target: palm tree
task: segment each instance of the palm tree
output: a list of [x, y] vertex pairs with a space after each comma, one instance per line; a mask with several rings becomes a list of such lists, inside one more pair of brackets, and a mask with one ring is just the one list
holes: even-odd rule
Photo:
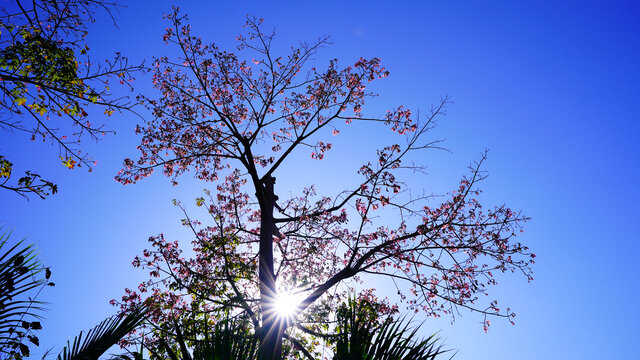
[[250, 331], [248, 321], [240, 319], [232, 319], [228, 317], [222, 321], [215, 323], [210, 330], [207, 320], [202, 320], [202, 324], [196, 329], [204, 329], [204, 331], [198, 330], [196, 334], [192, 331], [188, 334], [184, 331], [195, 325], [193, 320], [189, 326], [176, 322], [168, 329], [155, 329], [160, 334], [157, 338], [157, 346], [148, 347], [153, 359], [190, 360], [249, 360], [257, 358], [258, 338]]
[[41, 329], [40, 318], [43, 303], [35, 299], [45, 285], [54, 285], [49, 280], [51, 273], [49, 269], [42, 266], [35, 257], [36, 253], [32, 245], [25, 245], [22, 240], [11, 246], [8, 241], [11, 233], [0, 228], [0, 359], [19, 359], [30, 354], [29, 345], [39, 345], [39, 340], [34, 331]]
[[417, 334], [419, 326], [412, 328], [404, 318], [397, 320], [390, 317], [380, 320], [372, 305], [368, 302], [349, 299], [348, 303], [343, 306], [338, 312], [338, 334], [335, 340], [335, 348], [333, 360], [433, 360], [450, 351], [443, 350], [439, 340], [435, 334], [423, 339], [418, 339]]
[[[36, 253], [33, 245], [25, 245], [24, 240], [18, 241], [14, 246], [9, 245], [10, 232], [4, 231], [0, 227], [0, 360], [14, 359], [18, 360], [30, 355], [30, 345], [39, 345], [39, 340], [34, 331], [42, 329], [40, 322], [43, 302], [36, 300], [43, 287], [54, 284], [49, 281], [51, 274], [50, 268], [44, 268], [36, 258]], [[84, 339], [82, 331], [74, 340], [72, 344], [70, 341], [57, 358], [57, 360], [96, 360], [145, 319], [146, 309], [134, 309], [127, 315], [121, 314], [108, 318], [87, 333]]]
[[[332, 342], [334, 354], [333, 360], [432, 360], [439, 359], [450, 351], [443, 348], [435, 334], [423, 339], [419, 339], [417, 335], [420, 327], [413, 327], [404, 319], [380, 318], [375, 309], [375, 305], [365, 301], [350, 300], [341, 307], [337, 315], [337, 333]], [[257, 338], [252, 332], [247, 321], [227, 319], [218, 322], [210, 328], [205, 320], [178, 322], [156, 326], [155, 344], [148, 348], [152, 360], [257, 360]], [[306, 358], [311, 358], [309, 353], [305, 353]]]
[[[96, 360], [106, 352], [111, 347], [115, 345], [126, 335], [132, 331], [145, 319], [146, 313], [146, 309], [134, 309], [126, 315], [122, 314], [116, 315], [108, 318], [92, 329], [88, 331], [83, 340], [83, 331], [71, 342], [69, 341], [63, 351], [58, 355], [57, 360]], [[114, 358], [126, 359], [126, 356], [118, 356]]]

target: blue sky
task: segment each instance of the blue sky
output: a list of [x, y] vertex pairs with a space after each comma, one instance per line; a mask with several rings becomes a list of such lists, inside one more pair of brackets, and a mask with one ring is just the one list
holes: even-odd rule
[[[640, 290], [637, 265], [640, 249], [636, 234], [640, 149], [637, 137], [640, 127], [640, 7], [633, 1], [494, 2], [374, 1], [283, 2], [189, 1], [180, 6], [191, 18], [193, 33], [232, 51], [247, 13], [265, 18], [265, 26], [276, 28], [278, 48], [331, 35], [332, 44], [317, 55], [319, 68], [333, 56], [346, 66], [361, 57], [379, 57], [392, 75], [375, 86], [380, 95], [365, 111], [376, 113], [400, 104], [424, 111], [446, 94], [454, 100], [432, 134], [452, 152], [433, 151], [420, 160], [429, 166], [427, 179], [414, 182], [431, 194], [451, 191], [471, 161], [477, 160], [484, 149], [489, 149], [488, 178], [482, 185], [484, 204], [506, 204], [532, 217], [520, 239], [538, 254], [532, 284], [518, 276], [507, 276], [490, 294], [518, 313], [515, 326], [496, 320], [486, 335], [477, 315], [464, 313], [451, 325], [449, 319], [424, 319], [424, 333], [439, 331], [448, 346], [460, 350], [456, 359], [565, 359], [640, 358], [640, 351], [636, 345], [640, 315], [636, 305]], [[90, 328], [115, 310], [107, 302], [120, 296], [124, 287], [135, 287], [144, 274], [130, 267], [131, 259], [145, 248], [147, 237], [163, 232], [170, 238], [188, 241], [188, 234], [178, 226], [181, 213], [170, 202], [174, 197], [191, 203], [207, 185], [185, 178], [176, 188], [159, 175], [125, 187], [112, 180], [125, 156], [135, 156], [138, 139], [132, 132], [140, 119], [127, 114], [108, 120], [117, 133], [96, 144], [88, 141], [84, 144], [99, 164], [92, 173], [60, 166], [55, 148], [6, 133], [1, 134], [0, 150], [16, 164], [25, 164], [59, 183], [60, 193], [46, 200], [27, 201], [11, 193], [1, 192], [0, 222], [12, 229], [14, 239], [25, 237], [39, 245], [42, 262], [53, 267], [55, 286], [41, 297], [51, 303], [41, 335], [42, 349], [60, 347], [80, 330]], [[170, 1], [136, 1], [119, 12], [117, 30], [104, 20], [92, 26], [88, 41], [97, 58], [119, 50], [135, 61], [174, 53], [160, 41], [166, 25], [161, 14], [170, 11]], [[346, 132], [327, 156], [327, 164], [340, 164], [367, 152], [384, 139], [372, 132], [366, 138]], [[319, 178], [310, 159], [280, 175], [278, 184], [284, 193], [303, 184], [319, 183], [320, 188], [342, 187], [334, 178]], [[149, 76], [139, 76], [135, 92], [152, 92]]]

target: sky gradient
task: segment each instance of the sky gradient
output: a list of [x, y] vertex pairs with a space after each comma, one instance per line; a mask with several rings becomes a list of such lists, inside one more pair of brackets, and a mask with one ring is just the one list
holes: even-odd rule
[[[503, 278], [489, 294], [517, 313], [515, 326], [496, 318], [488, 334], [483, 332], [480, 316], [464, 312], [456, 320], [415, 318], [423, 323], [424, 334], [438, 331], [449, 347], [459, 350], [456, 359], [593, 359], [640, 358], [637, 299], [640, 294], [637, 265], [640, 249], [636, 229], [640, 191], [640, 142], [640, 6], [633, 1], [487, 2], [350, 1], [298, 2], [189, 1], [180, 7], [191, 18], [192, 33], [233, 52], [246, 14], [265, 18], [265, 27], [276, 29], [276, 47], [285, 53], [289, 46], [330, 34], [332, 43], [316, 56], [319, 69], [334, 57], [345, 67], [361, 57], [379, 57], [392, 75], [376, 83], [373, 89], [381, 95], [363, 110], [376, 115], [400, 104], [423, 113], [447, 94], [453, 102], [432, 135], [451, 151], [432, 151], [419, 161], [428, 166], [426, 181], [413, 181], [418, 189], [438, 195], [453, 190], [468, 166], [488, 148], [487, 179], [482, 184], [484, 205], [507, 204], [531, 217], [519, 239], [538, 255], [532, 283], [514, 273]], [[125, 157], [136, 157], [139, 138], [132, 132], [141, 118], [125, 113], [107, 120], [117, 135], [83, 145], [99, 163], [90, 174], [82, 169], [66, 170], [59, 162], [56, 148], [5, 132], [0, 133], [0, 149], [7, 158], [58, 183], [59, 193], [47, 199], [27, 201], [11, 192], [0, 192], [0, 223], [13, 230], [13, 239], [25, 238], [39, 245], [41, 261], [52, 267], [55, 286], [41, 296], [50, 304], [36, 357], [49, 347], [59, 351], [66, 341], [116, 311], [107, 302], [122, 295], [124, 287], [134, 288], [145, 275], [131, 266], [131, 260], [147, 246], [146, 239], [161, 232], [171, 239], [189, 242], [189, 232], [179, 226], [182, 213], [170, 203], [175, 198], [190, 204], [209, 185], [184, 177], [176, 188], [158, 174], [134, 185], [123, 186], [113, 180]], [[163, 44], [161, 37], [167, 25], [161, 14], [170, 12], [172, 1], [134, 1], [117, 14], [119, 28], [114, 28], [105, 17], [90, 27], [88, 40], [95, 59], [120, 51], [134, 62], [175, 54], [175, 49]], [[356, 172], [355, 164], [387, 140], [375, 132], [346, 131], [326, 156], [326, 165], [306, 158], [282, 172], [277, 183], [283, 193], [314, 183], [331, 193]], [[149, 75], [140, 75], [135, 83], [136, 91], [155, 95]], [[341, 170], [345, 175], [324, 178], [317, 165]], [[150, 116], [143, 108], [139, 115]]]

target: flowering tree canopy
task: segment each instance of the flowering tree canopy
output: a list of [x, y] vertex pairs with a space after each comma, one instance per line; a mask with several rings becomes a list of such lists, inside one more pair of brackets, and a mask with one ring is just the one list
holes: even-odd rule
[[[94, 22], [95, 11], [105, 10], [110, 16], [116, 7], [115, 3], [98, 0], [35, 0], [27, 3], [19, 1], [5, 2], [0, 7], [0, 114], [0, 128], [8, 131], [27, 134], [34, 140], [50, 141], [59, 147], [62, 164], [68, 168], [79, 166], [91, 167], [94, 163], [78, 146], [80, 139], [87, 136], [95, 140], [110, 131], [94, 119], [88, 120], [89, 107], [100, 107], [108, 117], [116, 111], [128, 110], [133, 105], [126, 98], [115, 96], [109, 88], [110, 81], [128, 86], [134, 72], [143, 68], [139, 65], [129, 65], [127, 59], [117, 52], [114, 59], [102, 63], [91, 61], [85, 38], [87, 34], [87, 24]], [[16, 181], [11, 181], [13, 164], [0, 153], [0, 187], [13, 191], [25, 197], [32, 194], [44, 197], [57, 191], [57, 186], [31, 170]], [[56, 121], [56, 117], [67, 121]]]
[[[196, 205], [206, 207], [212, 218], [204, 224], [187, 216], [183, 223], [193, 231], [195, 258], [184, 259], [176, 242], [169, 242], [161, 235], [150, 238], [153, 247], [135, 259], [134, 265], [149, 269], [151, 277], [136, 290], [127, 290], [122, 307], [144, 301], [158, 305], [154, 318], [157, 324], [185, 313], [209, 314], [222, 310], [243, 315], [253, 323], [260, 342], [260, 359], [279, 358], [283, 337], [294, 347], [304, 347], [304, 333], [319, 336], [328, 329], [323, 323], [344, 294], [337, 289], [364, 274], [391, 277], [397, 285], [399, 295], [409, 308], [430, 316], [454, 315], [458, 308], [466, 308], [486, 316], [513, 317], [513, 312], [479, 298], [495, 280], [495, 272], [521, 272], [530, 280], [534, 254], [513, 239], [526, 218], [505, 206], [485, 208], [477, 200], [477, 184], [483, 177], [479, 161], [472, 170], [439, 205], [429, 198], [409, 196], [406, 185], [397, 178], [402, 171], [415, 168], [402, 162], [412, 154], [437, 146], [424, 139], [435, 118], [445, 110], [446, 98], [422, 122], [401, 105], [380, 117], [366, 117], [362, 111], [366, 99], [373, 95], [365, 90], [368, 83], [388, 75], [378, 58], [357, 60], [353, 65], [342, 68], [332, 59], [323, 71], [307, 64], [327, 39], [293, 48], [287, 57], [276, 57], [270, 49], [274, 35], [262, 31], [262, 19], [248, 18], [246, 36], [238, 36], [239, 51], [252, 53], [247, 60], [192, 35], [186, 18], [174, 8], [164, 40], [182, 50], [179, 58], [158, 57], [154, 64], [153, 82], [162, 95], [157, 98], [142, 97], [142, 101], [153, 113], [153, 118], [136, 129], [142, 136], [139, 160], [126, 159], [117, 180], [125, 184], [136, 182], [159, 168], [176, 185], [179, 175], [191, 170], [198, 179], [216, 184], [217, 189], [196, 200]], [[320, 160], [333, 146], [326, 140], [354, 121], [387, 127], [397, 134], [398, 143], [382, 147], [373, 160], [356, 169], [361, 180], [335, 196], [319, 196], [313, 187], [301, 189], [296, 197], [280, 197], [275, 183], [283, 164], [299, 151], [309, 151], [311, 158]], [[281, 293], [296, 293], [301, 299], [286, 322], [275, 315], [276, 301]], [[379, 306], [380, 311], [393, 312], [394, 306]], [[371, 290], [361, 296], [373, 297]]]

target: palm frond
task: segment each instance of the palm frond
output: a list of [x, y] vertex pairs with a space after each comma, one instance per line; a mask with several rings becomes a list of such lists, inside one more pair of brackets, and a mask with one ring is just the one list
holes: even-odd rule
[[423, 339], [418, 339], [417, 334], [420, 327], [411, 327], [409, 322], [402, 318], [397, 320], [389, 317], [380, 322], [376, 314], [372, 313], [371, 308], [364, 302], [358, 303], [354, 300], [350, 299], [347, 305], [342, 308], [338, 315], [338, 335], [335, 344], [334, 360], [432, 360], [450, 351], [443, 350], [439, 340], [435, 334]]
[[39, 320], [41, 318], [40, 313], [45, 309], [41, 306], [45, 303], [35, 300], [40, 290], [48, 283], [49, 271], [47, 270], [45, 277], [37, 277], [44, 269], [36, 258], [36, 252], [33, 245], [24, 245], [24, 239], [11, 246], [9, 242], [10, 232], [0, 229], [0, 359], [28, 356], [29, 352], [28, 342], [37, 346], [39, 341], [32, 331], [42, 329]]
[[94, 328], [88, 331], [84, 337], [82, 331], [73, 341], [73, 343], [68, 342], [67, 345], [58, 356], [56, 360], [96, 360], [110, 348], [123, 338], [127, 334], [133, 330], [145, 319], [146, 313], [146, 309], [137, 309], [126, 315], [121, 314], [108, 318]]
[[257, 337], [252, 335], [249, 331], [247, 322], [242, 320], [229, 320], [219, 322], [215, 325], [211, 334], [207, 334], [208, 341], [203, 342], [200, 346], [196, 346], [194, 354], [196, 359], [223, 359], [227, 360], [256, 359], [257, 357], [258, 342]]
[[164, 356], [152, 351], [154, 358], [160, 359], [183, 360], [210, 360], [248, 360], [257, 359], [258, 339], [251, 333], [247, 321], [227, 318], [223, 321], [218, 321], [211, 329], [207, 326], [202, 327], [204, 331], [196, 334], [189, 339], [181, 328], [185, 326], [175, 322], [173, 332], [170, 337], [165, 336], [159, 338]]

